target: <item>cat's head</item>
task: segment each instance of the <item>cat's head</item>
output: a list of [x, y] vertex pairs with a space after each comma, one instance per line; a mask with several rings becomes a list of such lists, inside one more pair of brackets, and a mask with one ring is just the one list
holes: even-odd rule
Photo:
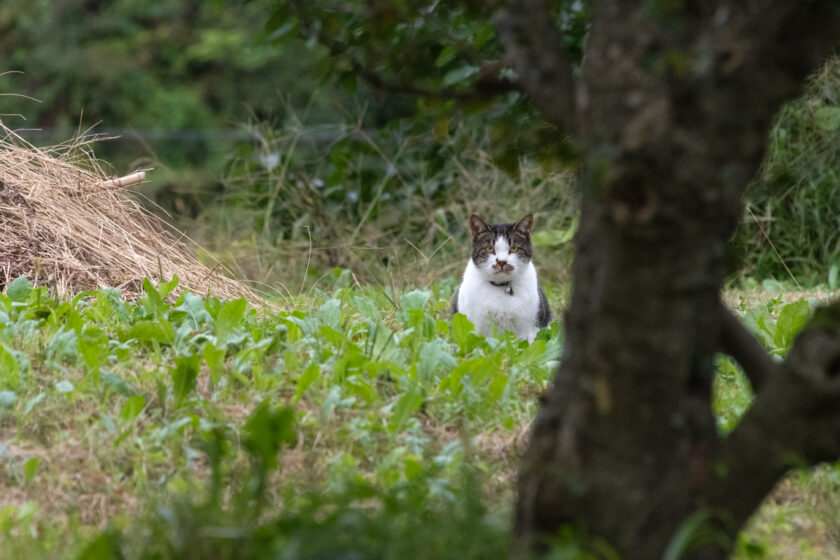
[[469, 222], [472, 233], [472, 261], [488, 280], [496, 282], [506, 282], [523, 273], [532, 256], [532, 248], [530, 233], [533, 223], [533, 216], [529, 213], [516, 223], [504, 224], [487, 224], [478, 216], [472, 215]]

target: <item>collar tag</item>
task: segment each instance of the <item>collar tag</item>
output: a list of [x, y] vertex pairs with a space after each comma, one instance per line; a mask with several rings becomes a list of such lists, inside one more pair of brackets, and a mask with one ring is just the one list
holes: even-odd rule
[[499, 283], [495, 283], [497, 282], [490, 281], [490, 284], [497, 287], [504, 287], [504, 291], [509, 295], [513, 296], [513, 290], [510, 281]]

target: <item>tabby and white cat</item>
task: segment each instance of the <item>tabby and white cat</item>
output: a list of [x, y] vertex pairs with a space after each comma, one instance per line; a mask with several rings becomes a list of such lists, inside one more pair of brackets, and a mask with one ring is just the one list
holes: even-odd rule
[[469, 222], [472, 232], [472, 255], [467, 264], [462, 281], [452, 301], [452, 313], [464, 313], [480, 333], [487, 335], [492, 334], [493, 326], [500, 330], [509, 330], [522, 339], [533, 341], [539, 329], [548, 325], [552, 319], [548, 301], [538, 282], [536, 270], [531, 260], [532, 252], [530, 233], [533, 223], [533, 216], [529, 214], [514, 224], [487, 224], [478, 216], [472, 215]]

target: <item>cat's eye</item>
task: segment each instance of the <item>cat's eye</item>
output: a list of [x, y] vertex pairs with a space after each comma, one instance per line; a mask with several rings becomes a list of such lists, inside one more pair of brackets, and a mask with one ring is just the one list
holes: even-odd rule
[[490, 247], [485, 247], [484, 249], [484, 253], [487, 254], [495, 254], [495, 252], [494, 248]]
[[516, 253], [519, 251], [519, 248], [515, 246], [513, 247], [511, 247], [509, 251], [511, 254]]

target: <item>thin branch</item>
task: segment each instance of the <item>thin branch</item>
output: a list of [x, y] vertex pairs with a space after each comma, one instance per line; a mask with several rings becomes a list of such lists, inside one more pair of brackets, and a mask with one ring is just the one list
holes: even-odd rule
[[723, 306], [720, 306], [720, 347], [721, 351], [734, 359], [741, 365], [752, 385], [754, 393], [758, 393], [765, 385], [769, 378], [780, 373], [781, 368], [763, 348], [755, 337], [749, 332], [735, 315]]
[[517, 73], [521, 86], [530, 97], [536, 107], [548, 121], [562, 128], [569, 129], [573, 119], [575, 107], [574, 98], [574, 82], [572, 68], [561, 34], [557, 28], [546, 0], [507, 0], [507, 7], [499, 12], [496, 19], [496, 24], [505, 47], [507, 57]]
[[479, 76], [469, 89], [457, 89], [450, 87], [445, 87], [438, 89], [431, 89], [415, 84], [390, 82], [374, 71], [367, 68], [359, 61], [342, 52], [343, 57], [351, 64], [355, 73], [374, 88], [391, 93], [405, 94], [438, 99], [454, 99], [463, 101], [487, 99], [503, 94], [521, 90], [520, 85], [515, 81], [497, 76], [500, 65], [497, 61], [489, 63], [479, 70]]

